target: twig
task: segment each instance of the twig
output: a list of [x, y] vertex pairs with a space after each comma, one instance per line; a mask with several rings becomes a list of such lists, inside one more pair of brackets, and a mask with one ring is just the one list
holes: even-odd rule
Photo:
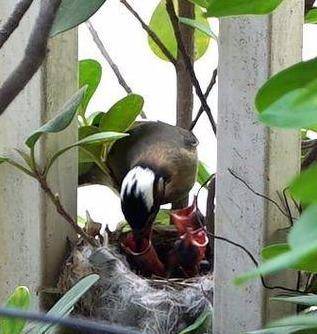
[[[208, 98], [211, 91], [216, 83], [218, 71], [216, 68], [213, 72], [213, 74], [210, 82], [204, 95], [205, 99], [207, 99]], [[191, 124], [191, 125], [189, 130], [192, 131], [196, 125], [197, 123], [204, 111], [204, 108], [201, 106], [195, 118]]]
[[289, 217], [288, 212], [287, 214], [276, 201], [272, 199], [267, 196], [260, 193], [256, 191], [244, 180], [236, 174], [229, 168], [228, 170], [231, 175], [238, 180], [244, 184], [251, 192], [260, 197], [265, 199], [275, 205], [280, 212], [285, 216], [288, 218], [296, 219], [293, 217]]
[[210, 121], [214, 133], [216, 136], [216, 124], [212, 115], [211, 110], [205, 98], [201, 88], [198, 80], [196, 76], [192, 62], [188, 54], [187, 53], [185, 45], [184, 45], [179, 25], [179, 20], [176, 13], [173, 2], [172, 0], [166, 0], [166, 8], [170, 18], [178, 45], [178, 49], [179, 49], [183, 57], [185, 65], [187, 69], [190, 74], [191, 80], [194, 87], [197, 95]]
[[[97, 334], [139, 334], [141, 333], [130, 328], [125, 328], [121, 326], [117, 325], [108, 325], [95, 322], [85, 319], [66, 317], [66, 318], [50, 315], [39, 313], [23, 311], [16, 309], [10, 309], [0, 308], [0, 315], [3, 316], [13, 318], [23, 319], [34, 322], [49, 324], [58, 325], [86, 333]], [[32, 332], [32, 328], [27, 332], [28, 333]]]
[[283, 188], [283, 196], [287, 212], [288, 213], [291, 225], [292, 227], [294, 224], [294, 220], [292, 216], [292, 214], [289, 203], [289, 200], [288, 200], [286, 192], [290, 189], [289, 188], [285, 188], [284, 190]]
[[47, 45], [50, 31], [54, 21], [56, 14], [62, 0], [43, 0], [41, 3], [41, 9], [31, 34], [29, 38], [23, 59], [17, 67], [3, 84], [0, 89], [0, 115], [1, 115], [31, 79], [40, 67], [44, 60], [47, 52]]
[[[93, 39], [93, 40], [101, 53], [104, 57], [107, 62], [112, 69], [117, 78], [119, 83], [123, 88], [127, 94], [131, 94], [132, 90], [125, 80], [120, 71], [117, 65], [113, 60], [106, 49], [96, 30], [90, 21], [88, 20], [86, 24]], [[144, 112], [142, 110], [141, 114], [142, 118], [146, 118], [146, 116]]]
[[114, 62], [110, 56], [99, 36], [97, 31], [95, 29], [89, 19], [86, 23], [86, 27], [87, 26], [94, 41], [99, 50], [106, 60], [108, 64], [109, 64], [116, 76], [120, 85], [121, 85], [126, 92], [127, 94], [131, 94], [132, 90], [127, 83], [123, 77], [118, 67]]
[[[241, 250], [247, 254], [256, 267], [259, 267], [259, 263], [255, 258], [255, 257], [247, 248], [242, 245], [227, 238], [220, 236], [214, 234], [207, 231], [206, 232], [211, 238], [223, 241], [241, 249]], [[303, 291], [297, 289], [293, 289], [281, 286], [269, 286], [265, 281], [264, 277], [260, 274], [261, 282], [264, 288], [271, 290], [281, 290], [291, 292], [303, 293]], [[197, 217], [198, 217], [201, 227], [205, 228], [205, 226], [201, 219], [202, 215], [198, 215]]]
[[2, 47], [10, 37], [12, 33], [16, 30], [25, 14], [30, 7], [33, 2], [33, 0], [21, 0], [15, 7], [12, 13], [5, 23], [3, 25], [0, 30], [0, 50]]
[[144, 21], [140, 16], [130, 5], [126, 0], [120, 0], [120, 1], [133, 15], [140, 23], [142, 27], [157, 45], [173, 65], [176, 66], [177, 61], [164, 44], [157, 35]]
[[93, 246], [97, 248], [98, 244], [96, 240], [88, 235], [76, 222], [71, 216], [65, 209], [62, 204], [58, 195], [53, 193], [47, 182], [46, 178], [42, 176], [43, 175], [36, 170], [35, 172], [36, 174], [36, 178], [40, 184], [42, 189], [48, 196], [56, 208], [56, 210], [72, 227], [76, 232], [79, 235], [87, 242]]

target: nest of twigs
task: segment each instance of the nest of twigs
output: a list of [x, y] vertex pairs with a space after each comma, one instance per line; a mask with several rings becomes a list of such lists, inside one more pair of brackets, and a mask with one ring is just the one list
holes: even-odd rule
[[[152, 334], [177, 334], [200, 319], [199, 330], [190, 333], [211, 333], [211, 315], [212, 307], [211, 303], [213, 291], [213, 280], [210, 274], [198, 276], [190, 279], [183, 277], [164, 279], [156, 277], [150, 278], [138, 275], [138, 271], [131, 260], [127, 258], [120, 246], [121, 236], [127, 232], [124, 227], [100, 240], [104, 243], [97, 249], [82, 241], [74, 246], [61, 274], [59, 284], [61, 291], [65, 292], [83, 277], [91, 273], [96, 273], [100, 275], [100, 281], [85, 295], [77, 306], [75, 314], [125, 326], [133, 327], [143, 333]], [[161, 254], [167, 254], [177, 237], [176, 230], [169, 226], [162, 226], [158, 225], [154, 228], [153, 243]], [[98, 223], [89, 229], [95, 231], [98, 227]]]

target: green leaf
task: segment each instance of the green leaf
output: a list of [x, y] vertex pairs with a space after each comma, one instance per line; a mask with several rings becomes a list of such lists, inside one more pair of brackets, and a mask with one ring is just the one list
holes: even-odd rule
[[124, 132], [130, 128], [130, 127], [135, 121], [137, 117], [141, 112], [143, 107], [144, 101], [142, 97], [138, 95], [134, 94], [130, 94], [116, 103], [106, 114], [101, 117], [99, 129], [103, 131], [109, 131]]
[[294, 333], [301, 334], [315, 334], [313, 333], [309, 331], [309, 332], [305, 330], [305, 326], [284, 326], [282, 327], [273, 327], [265, 329], [249, 332], [246, 333], [249, 334], [290, 334]]
[[[100, 133], [99, 129], [93, 126], [85, 126], [79, 128], [79, 140], [81, 140], [88, 137], [93, 134]], [[101, 156], [102, 148], [102, 144], [98, 143], [97, 144], [85, 145], [86, 150], [87, 150], [92, 154], [98, 158], [102, 157]], [[79, 153], [79, 163], [82, 163], [93, 162], [91, 156], [80, 150]]]
[[[51, 309], [47, 314], [55, 316], [62, 317], [66, 316], [69, 312], [84, 294], [99, 280], [99, 275], [93, 274], [82, 279], [63, 296]], [[31, 334], [41, 334], [45, 333], [55, 325], [51, 324], [45, 324], [43, 325], [39, 325], [34, 328], [31, 332]]]
[[202, 186], [203, 184], [207, 189], [207, 185], [205, 183], [209, 180], [210, 180], [212, 174], [208, 171], [208, 168], [206, 164], [201, 161], [199, 161], [198, 168], [197, 182]]
[[102, 68], [99, 62], [95, 60], [90, 59], [86, 59], [79, 62], [79, 87], [83, 87], [87, 85], [87, 90], [81, 106], [80, 112], [81, 116], [85, 114], [87, 107], [101, 80], [102, 72]]
[[90, 125], [97, 127], [99, 127], [101, 119], [105, 114], [105, 112], [96, 112], [92, 113], [88, 118], [88, 121]]
[[312, 127], [317, 124], [317, 97], [317, 58], [306, 62], [301, 62], [279, 73], [266, 82], [259, 91], [256, 98], [256, 108], [261, 113], [259, 117], [261, 121], [270, 126], [299, 129], [303, 128]]
[[0, 164], [7, 162], [9, 159], [5, 157], [0, 156]]
[[303, 326], [303, 328], [308, 329], [317, 329], [317, 316], [312, 314], [308, 314], [306, 315], [299, 315], [287, 317], [270, 323], [268, 327], [274, 327], [293, 326]]
[[84, 228], [86, 224], [86, 219], [80, 216], [77, 216], [77, 224], [82, 228]]
[[[291, 252], [292, 250], [289, 244], [274, 244], [263, 248], [261, 253], [263, 261], [266, 261], [271, 260], [279, 256], [288, 252]], [[311, 255], [308, 255], [308, 257], [304, 259], [302, 259], [298, 262], [292, 265], [290, 265], [289, 269], [297, 270], [301, 270], [309, 272], [314, 271], [316, 267], [311, 265], [314, 261], [315, 254]]]
[[200, 31], [201, 32], [217, 41], [218, 39], [218, 38], [215, 33], [211, 30], [209, 25], [206, 25], [202, 23], [197, 20], [187, 18], [183, 17], [180, 17], [179, 19], [181, 23], [182, 23]]
[[[30, 294], [29, 290], [25, 287], [21, 286], [21, 287], [16, 288], [12, 295], [9, 298], [6, 305], [6, 308], [9, 308], [23, 310], [27, 310], [30, 305]], [[6, 318], [1, 321], [1, 330], [2, 328], [1, 334], [17, 334], [21, 333], [24, 327], [25, 327], [26, 321], [24, 320], [12, 318]]]
[[317, 226], [316, 222], [317, 216], [317, 205], [312, 205], [306, 209], [303, 213], [300, 218], [292, 228], [289, 234], [288, 238], [288, 242], [291, 248], [295, 249], [302, 248], [307, 245], [317, 245], [316, 241], [317, 239]]
[[83, 87], [73, 95], [64, 105], [60, 110], [57, 116], [56, 116], [45, 124], [39, 129], [32, 133], [32, 135], [26, 140], [26, 144], [29, 148], [33, 148], [43, 133], [57, 133], [67, 128], [71, 123], [82, 100], [83, 100], [87, 87]]
[[194, 323], [185, 329], [180, 332], [179, 334], [183, 334], [196, 333], [201, 330], [203, 330], [200, 332], [206, 332], [204, 331], [211, 327], [210, 326], [212, 317], [212, 311], [208, 309], [200, 315]]
[[235, 280], [236, 284], [241, 284], [257, 276], [262, 275], [272, 274], [284, 269], [295, 268], [309, 272], [317, 272], [317, 264], [316, 260], [317, 252], [317, 226], [316, 222], [317, 212], [317, 205], [313, 205], [306, 209], [305, 211], [291, 230], [288, 237], [288, 243], [290, 247], [289, 251], [275, 257], [270, 260], [266, 261], [257, 268], [252, 271], [241, 276]]
[[66, 31], [71, 29], [88, 20], [92, 15], [96, 13], [106, 0], [62, 0], [61, 4], [54, 22], [50, 35], [52, 37], [58, 34]]
[[221, 17], [243, 15], [260, 15], [267, 14], [271, 12], [281, 4], [283, 0], [264, 0], [266, 1], [260, 0], [209, 0], [209, 4], [207, 12], [207, 16], [212, 17]]
[[[129, 134], [106, 131], [107, 132], [100, 132], [89, 136], [77, 142], [62, 149], [54, 154], [49, 163], [46, 170], [46, 175], [50, 169], [55, 161], [56, 161], [56, 159], [69, 150], [75, 147], [82, 146], [85, 148], [85, 145], [100, 143], [102, 144], [115, 141], [116, 140], [120, 139], [128, 135]], [[85, 153], [88, 153], [87, 149]]]
[[[166, 0], [161, 0], [154, 12], [150, 21], [150, 27], [158, 36], [167, 48], [175, 58], [177, 58], [178, 48], [177, 43], [172, 25], [165, 6]], [[210, 40], [210, 37], [200, 31], [196, 30], [195, 31], [194, 39], [195, 43], [195, 60], [199, 59], [204, 55], [208, 48]], [[200, 7], [195, 6], [196, 21], [205, 26], [209, 26], [208, 20], [204, 16], [204, 14]], [[149, 45], [152, 51], [160, 58], [164, 60], [168, 60], [154, 41], [149, 37], [148, 39]], [[174, 0], [174, 4], [177, 10], [177, 2]]]
[[305, 23], [309, 23], [313, 24], [317, 23], [317, 8], [312, 8], [314, 9], [309, 10], [305, 17]]
[[294, 180], [290, 186], [290, 191], [293, 196], [304, 203], [317, 203], [317, 166], [316, 164], [304, 171]]
[[157, 215], [155, 219], [155, 225], [170, 225], [170, 210], [168, 209], [160, 209], [158, 214]]
[[276, 257], [289, 251], [290, 251], [290, 247], [288, 244], [284, 243], [280, 244], [274, 244], [263, 248], [261, 252], [261, 256], [264, 262], [272, 259]]
[[282, 301], [296, 304], [300, 305], [309, 306], [317, 306], [317, 295], [312, 294], [310, 295], [306, 295], [302, 294], [304, 295], [288, 296], [279, 296], [271, 298], [272, 300], [277, 301]]

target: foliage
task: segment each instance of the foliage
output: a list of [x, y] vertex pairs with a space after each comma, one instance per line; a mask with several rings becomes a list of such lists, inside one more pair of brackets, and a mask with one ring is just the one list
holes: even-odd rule
[[312, 167], [307, 170], [302, 172], [292, 183], [290, 186], [291, 191], [294, 197], [299, 200], [303, 203], [317, 203], [317, 165], [313, 165]]
[[200, 31], [213, 39], [217, 41], [218, 38], [217, 37], [213, 32], [210, 27], [209, 25], [206, 25], [202, 23], [197, 20], [187, 18], [183, 17], [180, 17], [179, 20], [182, 23]]
[[314, 8], [309, 11], [308, 12], [305, 17], [305, 23], [309, 23], [313, 24], [317, 23], [317, 8]]
[[249, 15], [251, 14], [256, 15], [260, 15], [267, 14], [274, 10], [281, 4], [283, 0], [247, 0], [249, 1], [243, 0], [209, 0], [207, 8], [207, 15], [215, 17], [221, 17], [241, 15]]
[[206, 181], [207, 183], [210, 179], [212, 175], [208, 170], [208, 168], [206, 164], [201, 161], [200, 161], [198, 166], [198, 170], [197, 181], [201, 186], [203, 186], [207, 188], [207, 186]]
[[[78, 301], [99, 279], [99, 275], [92, 274], [82, 279], [69, 290], [52, 308], [47, 314], [62, 317], [69, 315]], [[17, 288], [9, 298], [6, 304], [6, 308], [12, 308], [27, 311], [30, 307], [31, 294], [27, 288], [22, 286]], [[18, 334], [26, 332], [24, 331], [26, 324], [25, 320], [10, 318], [5, 318], [0, 321], [0, 334]], [[34, 334], [42, 334], [46, 333], [56, 325], [50, 324], [45, 324], [43, 325], [39, 325], [27, 330], [27, 333]]]
[[[56, 316], [60, 317], [64, 317], [69, 315], [73, 310], [75, 305], [84, 294], [99, 280], [99, 275], [93, 274], [82, 279], [69, 290], [50, 310], [47, 314]], [[43, 334], [48, 332], [55, 325], [49, 324], [45, 324], [43, 325], [39, 325], [32, 329], [31, 334]]]
[[194, 323], [179, 333], [180, 334], [193, 334], [206, 333], [206, 331], [209, 331], [211, 325], [212, 319], [212, 313], [210, 310], [206, 310], [198, 317]]
[[[156, 33], [167, 48], [176, 59], [177, 57], [177, 42], [174, 33], [171, 21], [166, 10], [165, 0], [161, 0], [155, 10], [153, 14], [149, 25], [152, 30]], [[194, 35], [195, 47], [195, 58], [196, 60], [200, 58], [204, 55], [207, 50], [210, 41], [210, 37], [200, 31], [196, 30]], [[203, 12], [200, 7], [196, 6], [195, 11], [196, 21], [203, 26], [210, 29], [209, 25], [208, 20], [204, 17]], [[155, 55], [164, 60], [168, 60], [153, 40], [149, 37], [148, 41], [151, 49]], [[175, 0], [175, 6], [177, 9], [177, 3]]]
[[51, 37], [55, 36], [60, 33], [64, 32], [75, 27], [89, 19], [94, 13], [98, 11], [100, 7], [104, 4], [106, 0], [62, 0], [61, 4], [53, 25], [51, 32]]
[[124, 132], [128, 130], [135, 121], [141, 112], [143, 107], [144, 101], [142, 97], [135, 94], [131, 94], [119, 101], [114, 105], [110, 108], [108, 112], [101, 116], [100, 120], [99, 129], [105, 131], [111, 131]]
[[269, 79], [259, 91], [256, 98], [256, 107], [260, 114], [259, 117], [261, 121], [270, 126], [299, 129], [304, 128], [313, 128], [317, 123], [317, 112], [316, 114], [317, 102], [316, 96], [317, 90], [317, 81], [316, 77], [317, 69], [317, 58], [306, 62], [301, 62], [281, 72]]
[[[30, 307], [30, 294], [29, 290], [25, 287], [22, 286], [15, 289], [15, 290], [9, 298], [6, 304], [6, 307], [15, 309], [26, 310]], [[17, 334], [21, 333], [26, 324], [26, 320], [6, 318], [0, 321], [0, 330], [1, 334]]]
[[79, 113], [83, 118], [85, 122], [85, 115], [87, 107], [101, 80], [102, 72], [102, 68], [99, 62], [95, 60], [90, 59], [86, 59], [79, 62], [79, 84], [80, 88], [86, 86], [87, 86], [87, 90], [79, 111]]
[[46, 123], [41, 127], [31, 134], [25, 143], [29, 148], [33, 148], [41, 136], [41, 135], [51, 133], [57, 133], [62, 131], [68, 127], [71, 123], [76, 114], [77, 110], [85, 95], [87, 87], [85, 86], [78, 91], [66, 102], [57, 115], [51, 120]]

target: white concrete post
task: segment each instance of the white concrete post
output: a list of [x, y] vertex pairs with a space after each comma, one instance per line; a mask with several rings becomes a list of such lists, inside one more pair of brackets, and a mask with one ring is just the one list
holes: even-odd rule
[[[292, 131], [271, 130], [258, 123], [254, 108], [254, 98], [259, 87], [273, 74], [301, 60], [303, 13], [304, 0], [285, 0], [281, 7], [270, 16], [221, 19], [220, 30], [220, 39], [218, 141], [218, 158], [216, 204], [216, 234], [242, 244], [258, 258], [261, 248], [270, 241], [277, 230], [288, 225], [287, 219], [267, 201], [253, 194], [239, 181], [228, 173], [229, 167], [258, 192], [277, 199], [276, 190], [281, 191], [298, 171], [300, 164], [300, 144], [299, 133]], [[279, 305], [268, 301], [268, 292], [264, 290], [259, 279], [241, 287], [234, 286], [232, 280], [240, 274], [252, 269], [254, 265], [244, 252], [222, 241], [216, 241], [214, 319], [214, 334], [235, 334], [250, 330], [260, 329], [267, 320], [281, 316], [290, 310], [285, 304]], [[293, 278], [290, 274], [278, 277], [280, 285], [290, 285]]]
[[[9, 166], [1, 165], [0, 170], [0, 303], [18, 285], [27, 285], [34, 293], [40, 287], [54, 286], [65, 252], [66, 238], [74, 236], [72, 231], [57, 213], [46, 196], [40, 189], [36, 181]], [[53, 116], [60, 106], [76, 91], [77, 83], [77, 34], [75, 30], [58, 37], [51, 41], [49, 47], [49, 55], [45, 63], [29, 84], [4, 114], [0, 118], [0, 153], [12, 154], [14, 147], [23, 148], [23, 143], [27, 136], [44, 122]], [[76, 218], [77, 186], [77, 152], [73, 150], [58, 161], [50, 173], [49, 182], [55, 192], [60, 194], [63, 203], [69, 212]], [[3, 82], [22, 57], [26, 43], [38, 12], [40, 1], [35, 1], [31, 9], [9, 41], [0, 52], [0, 82]], [[72, 126], [62, 133], [48, 136], [40, 142], [38, 153], [43, 163], [43, 157], [48, 155], [52, 152], [77, 140], [77, 126], [75, 121]], [[10, 14], [18, 0], [10, 1], [0, 0], [0, 20], [2, 21]]]

